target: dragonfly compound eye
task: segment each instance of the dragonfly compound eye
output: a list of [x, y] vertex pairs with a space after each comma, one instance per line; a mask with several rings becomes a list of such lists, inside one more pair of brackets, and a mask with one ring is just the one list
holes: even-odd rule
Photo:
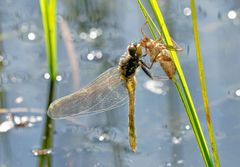
[[134, 56], [136, 53], [136, 49], [137, 49], [135, 45], [133, 43], [128, 46], [128, 51], [131, 56]]

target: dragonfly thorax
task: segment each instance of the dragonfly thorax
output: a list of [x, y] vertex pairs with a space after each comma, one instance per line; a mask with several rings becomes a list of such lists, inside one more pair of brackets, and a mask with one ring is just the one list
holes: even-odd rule
[[119, 62], [118, 68], [122, 76], [122, 77], [127, 78], [131, 77], [131, 76], [135, 75], [136, 70], [139, 66], [140, 64], [139, 62], [141, 57], [141, 53], [138, 47], [140, 46], [136, 44], [130, 44], [128, 48], [128, 53], [125, 53], [121, 58]]

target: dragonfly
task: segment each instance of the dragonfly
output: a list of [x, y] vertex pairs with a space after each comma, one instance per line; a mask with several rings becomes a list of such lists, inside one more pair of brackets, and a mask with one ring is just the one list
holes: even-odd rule
[[[184, 50], [172, 39], [174, 46], [166, 45], [164, 42], [162, 37], [156, 40], [154, 40], [148, 37], [144, 32], [142, 26], [141, 31], [143, 37], [140, 41], [140, 45], [146, 50], [146, 55], [149, 55], [150, 58], [152, 63], [151, 64], [149, 67], [149, 69], [151, 69], [153, 64], [157, 62], [159, 62], [164, 71], [170, 80], [172, 79], [176, 72], [176, 68], [174, 63], [170, 55], [170, 50], [180, 51]], [[144, 27], [146, 24], [145, 22]]]
[[119, 63], [117, 67], [113, 67], [109, 69], [103, 73], [88, 85], [76, 92], [58, 99], [51, 103], [48, 110], [48, 114], [51, 118], [56, 119], [63, 119], [69, 117], [80, 116], [100, 113], [114, 109], [124, 104], [128, 101], [128, 123], [129, 143], [131, 148], [133, 152], [136, 152], [137, 147], [135, 123], [134, 115], [135, 111], [135, 98], [136, 76], [135, 78], [136, 70], [140, 67], [144, 71], [149, 78], [153, 78], [149, 70], [147, 65], [142, 61], [142, 48], [139, 43], [131, 43], [128, 47], [128, 51], [121, 57]]

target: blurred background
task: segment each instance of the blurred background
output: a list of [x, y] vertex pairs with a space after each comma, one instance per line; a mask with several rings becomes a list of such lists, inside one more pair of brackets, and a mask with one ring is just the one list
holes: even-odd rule
[[[127, 116], [128, 112], [127, 105], [105, 113], [83, 117], [76, 117], [69, 120], [57, 120], [55, 125], [53, 149], [49, 150], [52, 157], [52, 166], [71, 167], [81, 166], [86, 167], [133, 167], [137, 166], [142, 167], [148, 166], [159, 167], [171, 166], [176, 167], [188, 167], [205, 166], [202, 158], [184, 108], [176, 90], [171, 81], [150, 81], [141, 70], [137, 74], [136, 107], [136, 122], [138, 145], [137, 154], [132, 153], [128, 145]], [[38, 1], [24, 0], [0, 0], [0, 167], [25, 167], [36, 166], [38, 157], [33, 150], [40, 148], [47, 104], [49, 77], [45, 48], [41, 14]], [[58, 72], [57, 79], [56, 98], [69, 94], [85, 86], [110, 67], [116, 66], [121, 55], [125, 52], [129, 43], [139, 41], [142, 36], [140, 30], [145, 21], [136, 2], [116, 0], [112, 1], [104, 0], [59, 0], [57, 7], [57, 27], [58, 31], [57, 58]], [[240, 1], [236, 0], [205, 0], [197, 2], [198, 22], [206, 81], [214, 130], [218, 147], [220, 161], [222, 166], [237, 166], [239, 162], [240, 147], [239, 143], [240, 139], [240, 81], [239, 75], [240, 67], [239, 45], [240, 41]], [[164, 1], [159, 2], [172, 37], [184, 50], [178, 54], [205, 134], [207, 136], [207, 130], [199, 82], [193, 37], [190, 6], [188, 0], [174, 1]], [[159, 65], [155, 63], [153, 71], [157, 75], [164, 75]], [[150, 34], [146, 28], [145, 33]]]

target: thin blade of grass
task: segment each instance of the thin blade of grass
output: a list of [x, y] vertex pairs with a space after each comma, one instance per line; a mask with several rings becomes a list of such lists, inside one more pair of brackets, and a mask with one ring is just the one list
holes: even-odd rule
[[201, 53], [199, 36], [198, 32], [197, 17], [196, 11], [195, 4], [194, 0], [190, 0], [190, 4], [192, 13], [192, 19], [194, 38], [196, 50], [196, 54], [197, 58], [199, 75], [201, 87], [202, 95], [204, 106], [206, 117], [208, 130], [210, 141], [214, 159], [214, 162], [216, 167], [220, 167], [220, 163], [218, 155], [217, 146], [215, 141], [211, 118], [210, 111], [208, 103], [208, 99], [207, 92], [206, 84], [204, 75], [204, 71], [202, 62], [202, 58]]
[[[55, 79], [57, 74], [56, 61], [56, 9], [56, 0], [39, 0], [41, 12], [44, 32], [46, 53], [48, 62], [48, 63], [50, 78], [49, 92], [48, 99], [47, 108], [53, 100], [54, 98], [55, 83]], [[46, 116], [45, 126], [44, 128], [42, 140], [42, 144], [41, 149], [52, 149], [53, 131], [54, 125], [52, 120], [50, 117]], [[51, 155], [41, 155], [40, 157], [39, 155], [38, 166], [40, 167], [47, 166], [51, 167]]]
[[[170, 52], [171, 52], [172, 57], [177, 69], [180, 81], [182, 85], [187, 101], [190, 108], [190, 112], [187, 110], [185, 111], [189, 112], [188, 115], [190, 116], [189, 119], [193, 128], [194, 132], [195, 135], [201, 151], [206, 166], [213, 166], [212, 160], [207, 146], [205, 138], [202, 131], [198, 117], [196, 113], [196, 110], [193, 103], [187, 84], [183, 73], [177, 56], [175, 51], [171, 50]], [[166, 40], [166, 43], [169, 45], [173, 46], [172, 41], [170, 36], [166, 25], [163, 17], [161, 13], [160, 9], [156, 0], [150, 0], [150, 6], [151, 6], [153, 10], [158, 23], [160, 27], [161, 27]]]
[[49, 0], [51, 1], [45, 0], [40, 0], [40, 7], [42, 16], [42, 20], [44, 31], [45, 45], [46, 49], [46, 53], [48, 61], [49, 70], [50, 76], [52, 80], [55, 80], [57, 72], [56, 61], [56, 18], [55, 14], [56, 10], [56, 0]]
[[[177, 89], [179, 93], [184, 105], [191, 124], [193, 128], [198, 143], [206, 166], [213, 166], [211, 157], [210, 156], [206, 142], [200, 125], [192, 99], [186, 83], [185, 78], [184, 76], [179, 62], [175, 51], [171, 51], [172, 57], [173, 60], [176, 66], [181, 83], [184, 91], [185, 95], [183, 93], [179, 85], [176, 81], [174, 82]], [[150, 0], [149, 3], [152, 8], [157, 19], [158, 23], [161, 28], [165, 38], [167, 44], [173, 46], [171, 38], [169, 34], [165, 23], [163, 17], [159, 8], [156, 0]], [[141, 8], [141, 10], [145, 10], [145, 8]], [[142, 1], [138, 0], [136, 0], [140, 2]], [[142, 13], [147, 13], [146, 11]]]
[[161, 33], [158, 29], [156, 25], [147, 11], [143, 5], [141, 1], [142, 0], [137, 0], [137, 4], [138, 3], [142, 13], [145, 18], [146, 21], [149, 27], [150, 31], [152, 35], [155, 40], [158, 38], [154, 30], [154, 27], [157, 32], [160, 38], [161, 34]]

